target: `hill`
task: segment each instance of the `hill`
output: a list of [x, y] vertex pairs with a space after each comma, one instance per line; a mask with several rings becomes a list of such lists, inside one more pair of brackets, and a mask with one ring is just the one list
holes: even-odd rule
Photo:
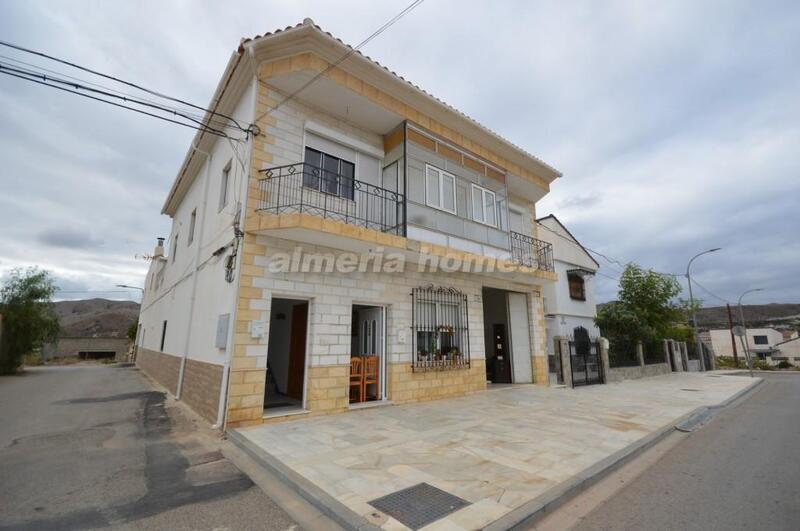
[[[742, 305], [743, 311], [748, 327], [761, 327], [788, 328], [800, 330], [800, 304], [776, 303], [761, 305]], [[698, 323], [701, 328], [728, 328], [727, 308], [723, 306], [701, 308], [698, 313]], [[731, 306], [734, 324], [738, 324], [739, 320], [738, 308], [733, 305]], [[598, 310], [608, 303], [602, 303], [597, 305]]]
[[61, 337], [126, 337], [128, 328], [132, 322], [137, 321], [139, 313], [139, 304], [131, 301], [115, 301], [103, 299], [87, 299], [55, 302], [55, 308], [62, 330]]
[[[742, 308], [748, 327], [760, 326], [781, 328], [783, 327], [800, 328], [800, 304], [791, 304], [774, 303], [763, 305], [743, 305]], [[728, 327], [727, 309], [723, 306], [702, 308], [698, 313], [698, 324], [702, 327], [718, 328], [717, 327]], [[732, 305], [734, 325], [738, 323], [739, 317], [738, 308]]]

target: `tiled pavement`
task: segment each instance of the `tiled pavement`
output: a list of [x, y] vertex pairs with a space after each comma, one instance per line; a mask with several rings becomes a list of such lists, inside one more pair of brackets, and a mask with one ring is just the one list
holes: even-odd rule
[[243, 429], [238, 432], [355, 512], [386, 529], [406, 529], [402, 524], [372, 508], [367, 502], [423, 481], [473, 503], [424, 528], [450, 530], [479, 529], [594, 464], [701, 406], [717, 405], [753, 383], [749, 378], [693, 373], [679, 373], [646, 379], [574, 389], [543, 388], [531, 385], [502, 388], [460, 398], [355, 411], [342, 414]]

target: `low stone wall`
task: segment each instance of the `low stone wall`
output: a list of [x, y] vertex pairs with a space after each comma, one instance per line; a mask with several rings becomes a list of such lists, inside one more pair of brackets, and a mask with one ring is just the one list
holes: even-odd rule
[[49, 360], [54, 358], [73, 357], [78, 357], [82, 353], [90, 353], [113, 352], [115, 361], [124, 361], [128, 353], [130, 344], [130, 340], [126, 338], [108, 337], [60, 337], [56, 343], [45, 345], [42, 350], [42, 356], [44, 360]]
[[181, 399], [198, 414], [210, 422], [216, 422], [218, 413], [220, 390], [222, 384], [223, 366], [187, 358], [185, 367], [181, 393]]
[[667, 363], [654, 364], [628, 367], [617, 367], [608, 369], [607, 380], [608, 383], [640, 378], [656, 376], [669, 373], [672, 371]]
[[175, 395], [177, 391], [177, 386], [181, 360], [180, 357], [146, 349], [139, 347], [137, 352], [136, 365], [142, 369], [145, 373], [156, 381], [161, 385], [168, 389], [171, 394]]

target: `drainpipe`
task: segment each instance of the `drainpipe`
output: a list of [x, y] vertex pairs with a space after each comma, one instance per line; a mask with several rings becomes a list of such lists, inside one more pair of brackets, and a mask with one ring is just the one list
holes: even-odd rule
[[[224, 432], [227, 419], [227, 407], [231, 361], [233, 354], [238, 310], [239, 292], [241, 275], [240, 271], [243, 263], [244, 238], [236, 235], [240, 242], [237, 251], [237, 259], [233, 301], [229, 324], [229, 335], [227, 343], [227, 353], [223, 367], [223, 375], [219, 394], [217, 420], [212, 429], [220, 429]], [[244, 189], [243, 198], [237, 210], [237, 215], [240, 229], [244, 231], [246, 218], [246, 208], [249, 191], [249, 185], [252, 160], [253, 140], [259, 133], [257, 128], [248, 140], [246, 156], [248, 167], [243, 169], [242, 185]], [[256, 110], [259, 83], [256, 72], [254, 70], [254, 88], [252, 96], [252, 107]], [[253, 57], [252, 48], [248, 49], [252, 61]]]
[[176, 394], [176, 399], [180, 399], [182, 392], [186, 363], [189, 351], [190, 342], [198, 279], [198, 268], [199, 268], [205, 225], [205, 217], [207, 210], [207, 204], [210, 181], [210, 168], [213, 157], [211, 153], [201, 150], [192, 142], [191, 147], [193, 151], [200, 153], [206, 156], [206, 171], [203, 198], [200, 215], [196, 216], [195, 223], [195, 228], [200, 222], [199, 232], [194, 242], [196, 248], [194, 269], [192, 276], [192, 281], [188, 319], [185, 342], [179, 372]]

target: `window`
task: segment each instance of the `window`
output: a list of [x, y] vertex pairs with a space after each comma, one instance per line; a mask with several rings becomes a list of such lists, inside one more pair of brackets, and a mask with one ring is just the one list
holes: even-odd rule
[[412, 365], [413, 370], [422, 370], [469, 367], [467, 297], [458, 291], [450, 288], [431, 288], [417, 288], [412, 291], [414, 357]]
[[433, 207], [455, 214], [456, 212], [456, 203], [455, 176], [432, 166], [426, 164], [426, 204]]
[[190, 246], [192, 244], [194, 237], [196, 223], [197, 213], [196, 209], [194, 209], [191, 214], [190, 218], [189, 227], [189, 232], [187, 242], [187, 246]]
[[765, 345], [769, 344], [767, 335], [754, 335], [753, 338], [754, 344], [759, 345]]
[[586, 301], [585, 292], [585, 285], [583, 277], [578, 274], [570, 273], [567, 275], [568, 281], [570, 298], [576, 300]]
[[305, 153], [305, 163], [310, 166], [303, 171], [303, 186], [322, 192], [349, 199], [354, 199], [354, 183], [355, 165], [352, 163], [306, 146]]
[[165, 341], [167, 328], [167, 322], [168, 321], [164, 320], [162, 326], [162, 332], [160, 346], [160, 352], [164, 352]]
[[227, 205], [228, 201], [228, 195], [229, 181], [231, 166], [231, 160], [225, 167], [222, 172], [220, 188], [219, 203], [219, 212]]
[[473, 220], [495, 227], [497, 224], [497, 217], [496, 197], [494, 192], [473, 184], [472, 187], [472, 208]]
[[174, 264], [177, 255], [178, 241], [179, 234], [177, 233], [176, 233], [173, 239], [172, 246], [171, 259]]

